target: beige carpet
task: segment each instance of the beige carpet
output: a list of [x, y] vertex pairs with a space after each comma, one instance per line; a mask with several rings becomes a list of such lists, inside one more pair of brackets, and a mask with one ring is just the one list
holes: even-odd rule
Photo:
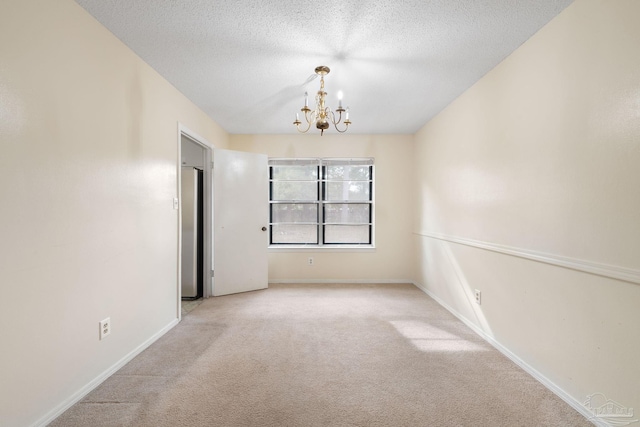
[[186, 316], [180, 324], [50, 425], [55, 427], [92, 426], [361, 426], [593, 426], [590, 422], [486, 343], [459, 321], [413, 285], [272, 285], [268, 290], [208, 299]]

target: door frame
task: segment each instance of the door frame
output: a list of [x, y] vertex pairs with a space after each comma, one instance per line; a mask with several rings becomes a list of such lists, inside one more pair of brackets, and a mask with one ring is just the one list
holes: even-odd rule
[[204, 138], [178, 121], [177, 144], [177, 163], [176, 167], [177, 183], [178, 207], [177, 229], [178, 233], [177, 247], [177, 318], [181, 320], [181, 280], [182, 264], [181, 260], [182, 256], [182, 213], [181, 198], [182, 138], [183, 136], [204, 148], [203, 195], [203, 204], [204, 208], [203, 217], [203, 245], [204, 249], [203, 260], [203, 298], [211, 297], [212, 291], [213, 239], [212, 220], [213, 216], [212, 167], [212, 152], [214, 145]]

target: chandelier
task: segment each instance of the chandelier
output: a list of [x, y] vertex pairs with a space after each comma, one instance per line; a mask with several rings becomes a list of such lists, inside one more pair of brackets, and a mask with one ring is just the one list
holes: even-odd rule
[[[299, 113], [296, 113], [296, 119], [293, 123], [301, 133], [305, 133], [310, 129], [312, 124], [315, 123], [316, 128], [320, 130], [322, 136], [324, 131], [330, 127], [330, 121], [339, 133], [345, 133], [351, 123], [349, 119], [349, 107], [345, 110], [342, 106], [342, 97], [339, 93], [339, 104], [335, 112], [329, 107], [325, 107], [325, 98], [327, 94], [324, 90], [324, 76], [331, 72], [328, 66], [319, 66], [315, 68], [315, 73], [320, 76], [320, 88], [317, 93], [315, 99], [315, 110], [310, 110], [308, 103], [308, 93], [305, 91], [304, 106], [301, 110], [304, 114], [304, 118], [307, 124], [306, 128], [300, 129], [301, 122], [299, 118]], [[342, 131], [337, 126], [342, 122], [345, 126]], [[345, 114], [344, 121], [342, 121], [342, 117], [343, 111]], [[336, 121], [335, 113], [339, 114]]]

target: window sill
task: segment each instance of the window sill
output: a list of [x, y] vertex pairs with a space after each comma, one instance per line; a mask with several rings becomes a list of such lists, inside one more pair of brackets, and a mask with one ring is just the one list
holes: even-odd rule
[[268, 251], [276, 253], [277, 252], [375, 252], [376, 248], [375, 245], [324, 245], [320, 246], [294, 245], [286, 246], [272, 245], [268, 247]]

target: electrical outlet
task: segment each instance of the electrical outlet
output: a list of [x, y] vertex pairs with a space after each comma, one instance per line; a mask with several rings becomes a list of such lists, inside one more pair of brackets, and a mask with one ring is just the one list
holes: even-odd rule
[[313, 264], [314, 266], [314, 259], [313, 257], [309, 257], [308, 260], [308, 265], [312, 266]]
[[101, 340], [103, 339], [111, 333], [111, 327], [110, 318], [107, 318], [99, 322], [99, 339]]
[[476, 289], [474, 292], [475, 297], [475, 301], [479, 306], [481, 303], [481, 291]]

